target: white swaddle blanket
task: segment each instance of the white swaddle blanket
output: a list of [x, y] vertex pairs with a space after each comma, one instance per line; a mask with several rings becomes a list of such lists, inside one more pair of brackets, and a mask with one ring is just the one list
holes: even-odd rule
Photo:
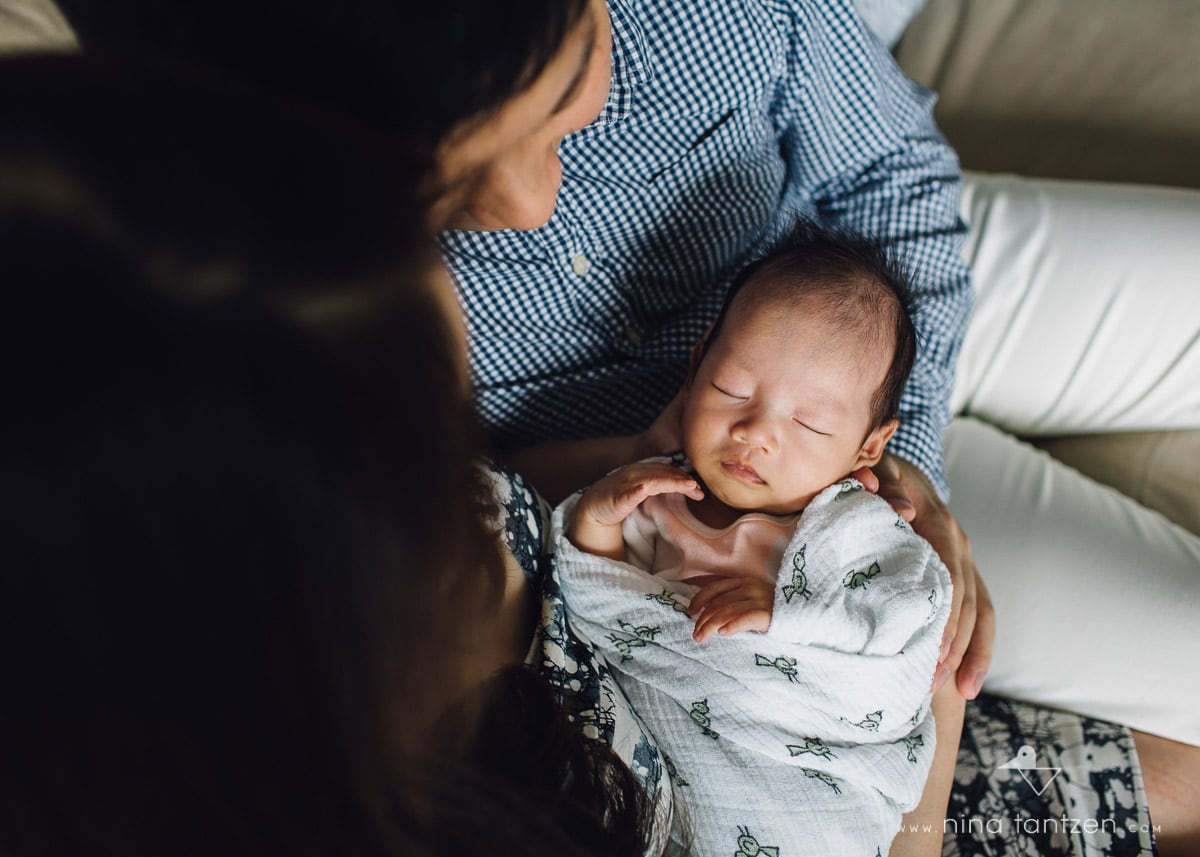
[[578, 494], [555, 509], [553, 525], [562, 590], [572, 624], [605, 655], [634, 706], [666, 755], [685, 831], [696, 857], [763, 854], [886, 855], [903, 814], [918, 803], [935, 749], [929, 690], [951, 604], [949, 574], [928, 543], [904, 523], [886, 503], [849, 479], [822, 492], [806, 507], [782, 559], [771, 626], [765, 634], [745, 633], [697, 644], [691, 637], [694, 623], [685, 610], [697, 587], [657, 577], [635, 566], [581, 552], [563, 535]]

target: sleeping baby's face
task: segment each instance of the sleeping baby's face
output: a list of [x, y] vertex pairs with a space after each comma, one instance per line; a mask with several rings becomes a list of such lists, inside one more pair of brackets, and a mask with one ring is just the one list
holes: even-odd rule
[[872, 397], [884, 379], [892, 359], [890, 342], [866, 342], [861, 334], [825, 322], [819, 296], [782, 307], [771, 301], [738, 296], [691, 380], [683, 411], [684, 448], [711, 497], [736, 510], [789, 514], [803, 509], [817, 493], [860, 467], [876, 463], [895, 428], [895, 420], [869, 432]]

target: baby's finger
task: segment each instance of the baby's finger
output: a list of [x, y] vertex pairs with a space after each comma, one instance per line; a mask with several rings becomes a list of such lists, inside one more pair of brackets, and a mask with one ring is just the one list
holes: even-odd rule
[[721, 625], [718, 630], [718, 635], [727, 636], [744, 632], [764, 632], [768, 630], [771, 620], [771, 612], [760, 609], [749, 609]]
[[667, 493], [681, 493], [698, 500], [703, 498], [703, 494], [696, 481], [679, 470], [672, 473], [631, 474], [612, 488], [611, 509], [598, 511], [597, 516], [602, 523], [620, 523], [627, 517], [650, 496]]
[[679, 493], [695, 499], [703, 499], [704, 494], [695, 478], [676, 467], [659, 462], [647, 462], [646, 466], [631, 470], [628, 475], [641, 490], [643, 498], [652, 495], [665, 495], [665, 493]]
[[661, 472], [645, 476], [640, 483], [642, 490], [643, 498], [647, 496], [671, 493], [681, 493], [695, 500], [701, 500], [704, 496], [698, 482], [692, 477], [682, 472], [672, 468], [673, 472]]
[[718, 619], [719, 611], [710, 610], [701, 615], [697, 620], [693, 632], [693, 639], [699, 643], [705, 643], [714, 636], [720, 626]]
[[754, 604], [744, 601], [737, 601], [733, 603], [712, 607], [698, 618], [692, 637], [699, 642], [705, 642], [721, 631], [724, 626], [757, 609]]
[[696, 615], [706, 608], [710, 607], [715, 600], [729, 593], [737, 590], [741, 584], [740, 579], [714, 576], [705, 576], [705, 578], [693, 578], [686, 581], [699, 586], [699, 591], [691, 598], [689, 609], [690, 615]]

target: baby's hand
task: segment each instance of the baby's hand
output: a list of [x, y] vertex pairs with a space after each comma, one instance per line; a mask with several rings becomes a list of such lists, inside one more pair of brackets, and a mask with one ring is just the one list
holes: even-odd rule
[[756, 579], [734, 578], [710, 575], [691, 579], [686, 582], [699, 586], [699, 591], [691, 599], [689, 614], [697, 618], [692, 637], [698, 642], [704, 643], [715, 634], [726, 636], [746, 631], [766, 632], [770, 626], [775, 596], [775, 584]]
[[703, 494], [696, 480], [681, 470], [663, 462], [639, 462], [616, 470], [591, 486], [580, 499], [568, 528], [567, 536], [576, 547], [593, 554], [619, 561], [627, 560], [621, 525], [645, 499], [653, 495], [668, 493], [682, 493], [696, 500], [703, 499]]
[[664, 462], [639, 462], [618, 469], [592, 485], [580, 499], [576, 513], [576, 520], [586, 520], [601, 526], [618, 526], [643, 502], [650, 496], [669, 493], [682, 493], [695, 500], [703, 499], [703, 493], [695, 479], [680, 469]]

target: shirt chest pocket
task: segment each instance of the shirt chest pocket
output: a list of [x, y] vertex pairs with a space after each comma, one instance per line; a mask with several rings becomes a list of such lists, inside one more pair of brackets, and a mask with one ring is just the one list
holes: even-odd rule
[[737, 127], [736, 119], [738, 112], [736, 108], [730, 108], [721, 114], [690, 117], [683, 122], [655, 129], [657, 133], [648, 134], [647, 142], [654, 144], [640, 171], [640, 177], [647, 184], [669, 183], [674, 174], [694, 171], [708, 165], [728, 147], [722, 144]]
[[655, 117], [651, 119], [630, 118], [602, 134], [574, 141], [564, 149], [564, 166], [568, 175], [574, 174], [587, 180], [630, 187], [657, 188], [669, 186], [676, 177], [699, 174], [735, 160], [749, 148], [754, 148], [755, 129], [745, 126], [752, 121], [745, 111], [733, 105], [713, 111], [683, 116]]

